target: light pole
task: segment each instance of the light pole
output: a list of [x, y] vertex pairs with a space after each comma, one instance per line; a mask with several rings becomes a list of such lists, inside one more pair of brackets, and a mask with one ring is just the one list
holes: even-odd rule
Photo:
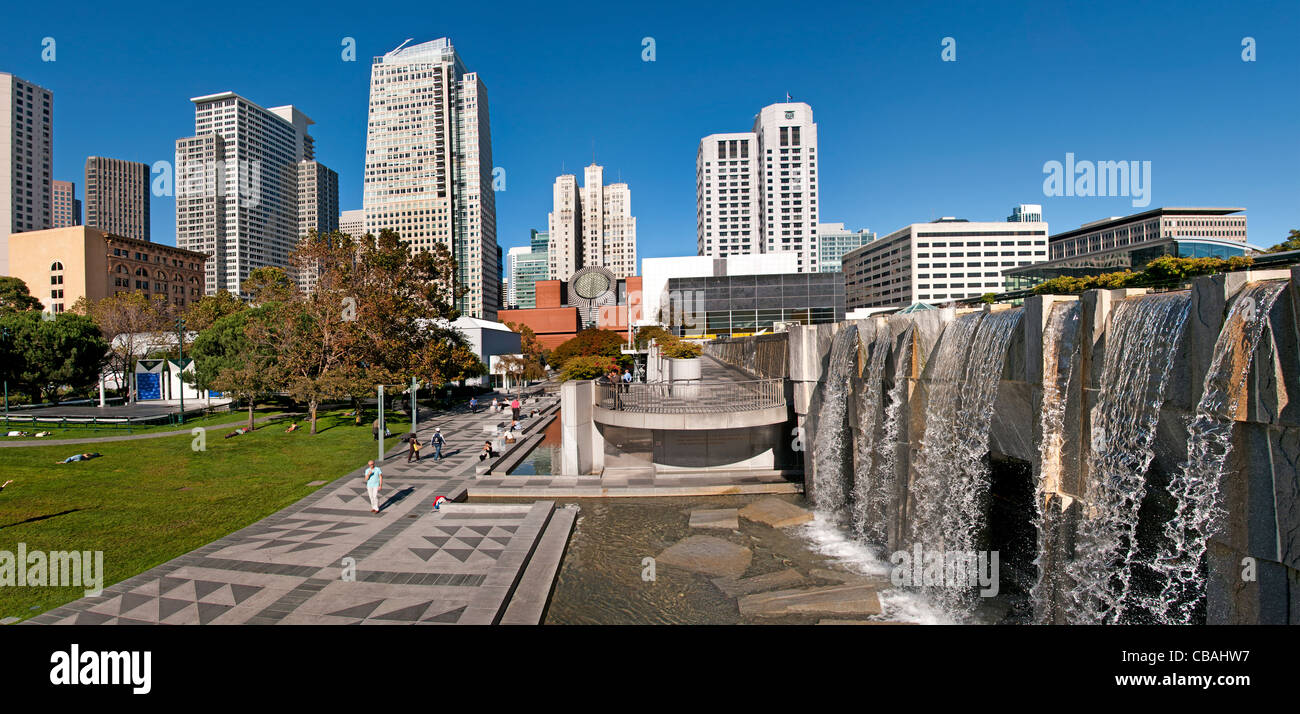
[[378, 403], [377, 430], [376, 435], [378, 443], [378, 451], [377, 464], [382, 464], [384, 457], [384, 433], [385, 429], [383, 407], [384, 385], [377, 385], [378, 391]]
[[178, 339], [178, 381], [180, 397], [180, 418], [179, 422], [182, 426], [185, 420], [184, 403], [184, 381], [183, 376], [184, 372], [183, 343], [183, 337], [184, 329], [186, 324], [184, 318], [178, 318], [176, 324]]
[[417, 397], [418, 387], [418, 383], [414, 375], [411, 380], [410, 392], [411, 396], [411, 427], [410, 431], [417, 434], [418, 428], [418, 402]]

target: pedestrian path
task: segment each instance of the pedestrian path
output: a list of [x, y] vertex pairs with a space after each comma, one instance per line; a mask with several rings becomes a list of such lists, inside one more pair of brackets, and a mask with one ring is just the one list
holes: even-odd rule
[[502, 414], [442, 414], [419, 425], [423, 444], [436, 426], [447, 439], [442, 462], [428, 457], [407, 465], [404, 445], [394, 441], [385, 461], [380, 513], [372, 515], [361, 474], [365, 464], [289, 507], [239, 531], [108, 588], [98, 597], [81, 599], [28, 620], [23, 624], [491, 624], [501, 622], [516, 594], [528, 605], [512, 609], [508, 623], [540, 617], [562, 553], [577, 512], [555, 508], [554, 501], [502, 504], [446, 504], [437, 512], [431, 507], [436, 497], [461, 498], [474, 475], [486, 426], [500, 422]]

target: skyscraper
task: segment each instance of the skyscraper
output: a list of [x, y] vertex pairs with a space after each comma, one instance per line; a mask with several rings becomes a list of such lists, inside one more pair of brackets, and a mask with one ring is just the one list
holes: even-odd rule
[[81, 225], [81, 202], [76, 197], [76, 182], [61, 181], [55, 180], [52, 184], [51, 210], [52, 214], [51, 228], [61, 228]]
[[818, 272], [816, 229], [818, 223], [817, 130], [809, 104], [789, 102], [765, 106], [756, 117], [751, 133], [713, 134], [702, 139], [697, 154], [697, 244], [699, 254], [718, 257], [763, 252], [798, 252], [797, 271]]
[[547, 280], [549, 273], [548, 248], [548, 233], [531, 230], [530, 245], [513, 247], [508, 252], [508, 283], [506, 305], [516, 309], [536, 308], [536, 281]]
[[0, 275], [9, 275], [8, 238], [11, 233], [48, 229], [52, 223], [52, 92], [7, 73], [0, 73]]
[[819, 272], [841, 272], [843, 255], [876, 239], [876, 234], [864, 228], [857, 231], [846, 230], [843, 223], [820, 223], [817, 230], [817, 245], [819, 264]]
[[1011, 215], [1007, 217], [1007, 222], [1041, 222], [1043, 213], [1041, 204], [1021, 204], [1014, 207]]
[[337, 176], [314, 161], [314, 142], [307, 129], [314, 122], [292, 105], [265, 109], [230, 91], [191, 99], [196, 109], [195, 136], [176, 141], [177, 190], [177, 246], [208, 254], [205, 291], [211, 295], [222, 288], [239, 295], [241, 285], [253, 269], [266, 266], [288, 268], [288, 257], [297, 245], [308, 214], [315, 210], [316, 220], [334, 221], [337, 210]]
[[93, 156], [86, 159], [85, 167], [86, 225], [117, 235], [148, 241], [151, 235], [150, 220], [150, 167], [143, 163]]
[[365, 234], [365, 214], [363, 209], [355, 209], [340, 212], [338, 220], [338, 230], [343, 233], [359, 238]]
[[585, 169], [583, 186], [579, 190], [575, 175], [566, 174], [557, 177], [553, 190], [553, 210], [548, 216], [549, 250], [549, 279], [564, 280], [583, 267], [598, 266], [608, 268], [617, 278], [636, 275], [636, 220], [630, 210], [630, 190], [626, 183], [603, 184], [603, 167], [593, 163]]
[[377, 234], [384, 228], [392, 229], [415, 250], [430, 250], [437, 242], [446, 245], [457, 262], [458, 282], [468, 290], [458, 306], [463, 315], [494, 320], [499, 304], [500, 263], [496, 237], [496, 220], [487, 90], [476, 73], [469, 72], [447, 37], [408, 47], [402, 46], [372, 61], [364, 188], [365, 231]]

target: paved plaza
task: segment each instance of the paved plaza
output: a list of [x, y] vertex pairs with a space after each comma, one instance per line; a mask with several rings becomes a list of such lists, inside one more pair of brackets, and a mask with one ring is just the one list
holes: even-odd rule
[[[462, 498], [474, 476], [486, 427], [500, 422], [503, 414], [443, 414], [419, 425], [423, 444], [437, 426], [448, 440], [441, 463], [427, 455], [418, 463], [406, 464], [405, 448], [394, 441], [385, 464], [380, 514], [372, 514], [361, 474], [364, 466], [328, 484], [301, 501], [239, 531], [108, 588], [98, 597], [81, 599], [27, 620], [32, 624], [477, 624], [541, 622], [549, 590], [577, 513], [570, 509], [556, 509], [552, 501], [514, 504], [446, 504], [437, 512], [431, 508], [436, 497]], [[539, 418], [528, 425], [536, 429], [544, 420]]]

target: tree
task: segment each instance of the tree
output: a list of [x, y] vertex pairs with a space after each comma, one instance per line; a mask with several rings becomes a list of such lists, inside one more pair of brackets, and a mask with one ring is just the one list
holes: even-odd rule
[[191, 305], [185, 315], [187, 329], [199, 332], [205, 330], [218, 320], [229, 315], [245, 310], [249, 307], [245, 302], [223, 289], [212, 295], [205, 295]]
[[1286, 240], [1266, 250], [1267, 253], [1273, 253], [1296, 250], [1300, 250], [1300, 229], [1291, 229]]
[[0, 313], [19, 312], [34, 310], [39, 311], [42, 307], [41, 300], [31, 295], [27, 284], [19, 278], [6, 276], [1, 276], [0, 281]]
[[286, 302], [293, 298], [296, 292], [296, 286], [283, 268], [264, 266], [251, 270], [249, 276], [241, 285], [241, 291], [250, 296], [253, 303], [257, 305], [273, 302]]
[[644, 349], [648, 347], [650, 342], [656, 340], [664, 342], [676, 339], [675, 336], [663, 327], [656, 325], [649, 325], [638, 328], [635, 334], [634, 339], [635, 344], [638, 349]]
[[191, 348], [191, 354], [195, 362], [195, 371], [186, 374], [187, 381], [201, 389], [213, 389], [231, 394], [238, 399], [246, 399], [248, 406], [248, 428], [253, 429], [255, 403], [258, 398], [274, 390], [276, 383], [275, 350], [255, 343], [248, 336], [249, 322], [274, 319], [269, 313], [274, 312], [274, 306], [262, 306], [249, 310], [242, 310], [220, 318], [198, 334]]
[[565, 362], [561, 375], [562, 381], [595, 379], [610, 373], [618, 368], [618, 363], [616, 359], [607, 356], [595, 355], [580, 355], [571, 358]]
[[534, 358], [526, 355], [504, 355], [498, 361], [498, 366], [502, 374], [525, 383], [535, 380], [543, 379], [547, 376], [545, 368]]
[[166, 297], [162, 295], [149, 296], [139, 292], [123, 292], [90, 304], [80, 301], [74, 305], [74, 312], [84, 311], [100, 329], [112, 352], [109, 356], [108, 368], [121, 376], [120, 385], [131, 385], [130, 378], [137, 353], [153, 342], [159, 333], [171, 330], [170, 317]]
[[47, 321], [40, 312], [28, 310], [0, 315], [0, 375], [30, 397], [34, 404], [48, 398], [57, 400], [60, 388], [66, 387], [75, 394], [87, 391], [97, 383], [109, 346], [93, 322], [86, 316], [64, 312]]
[[600, 356], [609, 357], [618, 362], [622, 361], [623, 338], [620, 334], [612, 331], [592, 328], [579, 331], [575, 336], [555, 348], [550, 355], [551, 364], [562, 369], [569, 359], [580, 356]]

